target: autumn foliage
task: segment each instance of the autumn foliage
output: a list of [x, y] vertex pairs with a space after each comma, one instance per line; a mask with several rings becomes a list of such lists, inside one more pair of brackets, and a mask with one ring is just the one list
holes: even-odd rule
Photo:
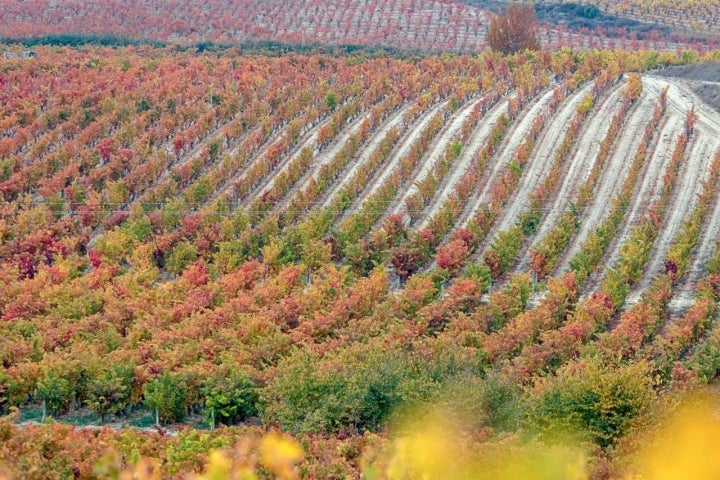
[[493, 16], [488, 27], [487, 38], [488, 44], [492, 50], [507, 54], [525, 50], [536, 50], [540, 48], [536, 35], [537, 20], [532, 3], [508, 3], [506, 12]]
[[[618, 472], [613, 450], [645, 424], [671, 392], [714, 380], [720, 371], [720, 332], [714, 322], [720, 291], [720, 251], [710, 248], [709, 219], [716, 207], [720, 156], [709, 162], [691, 212], [677, 230], [647, 288], [641, 288], [655, 241], [666, 222], [696, 137], [704, 134], [703, 110], [688, 126], [666, 107], [667, 94], [646, 88], [647, 77], [622, 73], [684, 61], [683, 54], [602, 50], [430, 56], [244, 55], [233, 49], [206, 51], [148, 47], [107, 48], [87, 46], [80, 49], [42, 47], [36, 60], [4, 59], [0, 62], [0, 405], [0, 477], [81, 478], [150, 470], [169, 478], [236, 471], [287, 478], [355, 478], [373, 469], [392, 478], [430, 444], [436, 431], [395, 435], [395, 425], [410, 424], [440, 405], [463, 425], [458, 449], [506, 459], [515, 451], [542, 452], [508, 440], [554, 434], [557, 424], [572, 427], [588, 456], [587, 464], [574, 451], [572, 464], [601, 478]], [[597, 160], [571, 201], [540, 234], [587, 126], [606, 102], [617, 105], [610, 129], [599, 138]], [[666, 124], [689, 128], [670, 151], [656, 199], [623, 239], [619, 238], [637, 184]], [[628, 155], [627, 173], [606, 207], [607, 214], [580, 242], [578, 235], [626, 124], [646, 118]], [[450, 468], [459, 476], [473, 465], [502, 467], [480, 458]], [[686, 310], [669, 308], [681, 287], [690, 295]], [[562, 111], [568, 120], [558, 136], [548, 134]], [[545, 145], [546, 169], [531, 175]], [[520, 198], [520, 209], [510, 216], [508, 207]], [[631, 292], [645, 293], [630, 305]], [[696, 269], [699, 247], [706, 253]], [[614, 244], [619, 254], [606, 261]]]

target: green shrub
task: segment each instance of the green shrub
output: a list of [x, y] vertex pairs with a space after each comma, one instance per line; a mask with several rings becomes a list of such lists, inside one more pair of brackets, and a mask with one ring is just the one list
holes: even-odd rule
[[625, 434], [637, 419], [648, 412], [654, 399], [654, 394], [647, 364], [643, 362], [627, 365], [608, 365], [597, 359], [589, 359], [575, 368], [560, 371], [557, 377], [550, 380], [540, 394], [530, 399], [528, 420], [530, 425], [543, 432], [575, 433], [605, 448], [613, 444], [620, 437]]
[[497, 279], [501, 274], [507, 271], [516, 257], [522, 245], [525, 238], [522, 226], [517, 225], [507, 230], [501, 231], [494, 240], [489, 251], [484, 255], [484, 261], [492, 273], [493, 278]]
[[704, 342], [699, 345], [689, 363], [690, 368], [696, 372], [701, 380], [707, 383], [715, 379], [720, 371], [720, 338], [714, 331], [713, 334]]
[[472, 263], [467, 266], [464, 277], [473, 279], [478, 281], [482, 287], [481, 288], [481, 293], [486, 293], [492, 281], [492, 278], [490, 270], [485, 264]]
[[188, 265], [197, 259], [198, 255], [198, 251], [194, 245], [184, 241], [177, 244], [170, 254], [166, 262], [167, 270], [174, 275], [178, 275], [183, 272]]
[[227, 376], [218, 376], [209, 379], [202, 391], [205, 398], [208, 419], [213, 418], [215, 422], [221, 422], [226, 425], [231, 425], [257, 414], [257, 393], [255, 384], [241, 372], [235, 372]]
[[388, 352], [363, 346], [345, 352], [333, 358], [320, 359], [313, 353], [301, 352], [280, 363], [276, 376], [264, 390], [265, 418], [272, 423], [278, 423], [285, 430], [297, 432], [332, 432], [344, 428], [356, 428], [360, 430], [376, 430], [385, 423], [392, 411], [401, 405], [420, 401], [438, 393], [443, 374], [433, 370], [431, 366], [412, 358], [410, 354], [398, 351]]
[[510, 432], [518, 429], [522, 411], [522, 406], [519, 388], [507, 379], [496, 373], [491, 373], [485, 378], [472, 375], [463, 374], [452, 380], [445, 388], [442, 403], [444, 415], [452, 417], [466, 427], [475, 430], [483, 429], [490, 426], [495, 432], [505, 431]]
[[185, 402], [187, 395], [185, 387], [181, 379], [177, 376], [173, 375], [165, 370], [161, 375], [144, 385], [143, 390], [146, 405], [157, 412], [158, 417], [160, 421], [165, 422], [181, 421], [184, 417], [186, 412], [185, 406]]
[[706, 269], [708, 274], [720, 274], [720, 243], [718, 243], [715, 248], [715, 252], [706, 265]]
[[326, 105], [328, 109], [328, 110], [333, 111], [336, 109], [338, 102], [337, 95], [332, 92], [327, 94], [326, 99]]
[[152, 224], [147, 216], [143, 216], [133, 220], [133, 221], [128, 223], [127, 228], [127, 232], [140, 242], [144, 242], [148, 238], [152, 232]]
[[43, 379], [40, 380], [37, 385], [36, 397], [44, 402], [47, 409], [50, 413], [64, 413], [69, 407], [74, 397], [74, 391], [70, 382], [66, 379], [61, 377], [52, 371], [47, 371]]
[[111, 366], [89, 382], [86, 396], [88, 406], [100, 416], [101, 422], [104, 422], [106, 416], [118, 413], [127, 406], [130, 400], [133, 380], [135, 375], [133, 366], [129, 364], [116, 364]]
[[20, 403], [19, 399], [15, 398], [14, 391], [17, 390], [17, 385], [13, 378], [3, 370], [0, 370], [0, 415], [4, 415], [8, 413], [10, 407]]

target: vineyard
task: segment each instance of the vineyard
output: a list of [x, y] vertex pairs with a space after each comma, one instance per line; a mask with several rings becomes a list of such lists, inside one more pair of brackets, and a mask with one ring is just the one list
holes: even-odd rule
[[[233, 446], [251, 457], [268, 428], [295, 436], [304, 449], [303, 478], [356, 478], [375, 460], [380, 468], [389, 425], [404, 418], [403, 406], [424, 413], [439, 404], [461, 416], [468, 445], [484, 446], [529, 432], [551, 439], [556, 425], [571, 426], [588, 449], [589, 469], [600, 479], [627, 472], [627, 459], [658, 408], [679, 392], [714, 380], [720, 368], [720, 184], [720, 113], [705, 104], [682, 78], [660, 76], [655, 69], [704, 61], [705, 68], [717, 68], [717, 54], [558, 50], [503, 56], [486, 52], [476, 56], [426, 56], [407, 59], [317, 55], [239, 56], [231, 50], [200, 53], [139, 46], [119, 49], [40, 47], [36, 60], [4, 59], [0, 64], [0, 393], [1, 473], [20, 478], [95, 478], [101, 468], [128, 468], [143, 456], [158, 459], [166, 476], [203, 470], [210, 449]], [[157, 424], [155, 434], [127, 428]], [[269, 471], [285, 475], [271, 460]]]
[[[90, 38], [116, 36], [116, 40], [156, 42], [184, 45], [211, 43], [233, 45], [280, 41], [292, 45], [356, 46], [386, 47], [408, 51], [473, 53], [485, 49], [487, 28], [491, 14], [479, 0], [464, 3], [458, 0], [330, 0], [299, 0], [288, 2], [277, 0], [210, 0], [199, 4], [176, 0], [143, 0], [130, 3], [118, 0], [87, 2], [75, 0], [5, 0], [0, 5], [0, 40], [23, 40], [56, 35], [64, 42], [62, 35], [77, 34]], [[631, 32], [594, 30], [583, 32], [566, 31], [561, 25], [543, 25], [537, 34], [544, 48], [622, 48], [634, 50], [644, 48], [666, 51], [688, 48], [700, 51], [717, 48], [719, 38], [692, 39], [692, 32], [681, 30], [685, 35], [654, 35], [640, 39]], [[670, 6], [658, 1], [632, 2], [589, 2], [623, 15], [645, 20], [647, 10], [658, 23], [715, 31], [717, 8], [715, 2], [688, 1]]]
[[[671, 2], [664, 0], [632, 0], [628, 1], [606, 0], [581, 0], [569, 2], [600, 7], [601, 11], [610, 12], [624, 17], [642, 21], [674, 26], [689, 31], [719, 34], [718, 23], [720, 19], [720, 3], [715, 0], [683, 0]], [[568, 3], [564, 0], [558, 1]]]

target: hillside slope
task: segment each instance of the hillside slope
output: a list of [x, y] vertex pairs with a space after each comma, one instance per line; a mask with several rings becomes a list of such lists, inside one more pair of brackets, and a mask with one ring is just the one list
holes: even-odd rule
[[594, 6], [598, 7], [601, 11], [611, 13], [626, 18], [663, 25], [668, 25], [689, 33], [694, 32], [698, 34], [706, 33], [719, 34], [720, 4], [717, 0], [679, 0], [671, 2], [659, 0], [551, 0], [546, 0], [541, 3], [568, 3]]
[[308, 0], [285, 2], [277, 0], [263, 1], [254, 0], [248, 1], [215, 0], [201, 4], [182, 1], [165, 1], [147, 0], [135, 2], [112, 1], [92, 3], [70, 0], [29, 2], [11, 0], [0, 4], [0, 36], [12, 37], [66, 32], [109, 33], [136, 38], [147, 38], [180, 43], [190, 43], [202, 41], [235, 42], [271, 39], [290, 42], [334, 44], [380, 45], [412, 50], [451, 51], [475, 49], [484, 44], [487, 16], [483, 11], [467, 7], [451, 0], [401, 0], [361, 1], [335, 0], [327, 2]]
[[[637, 445], [636, 428], [666, 404], [666, 396], [715, 379], [720, 371], [720, 200], [720, 114], [695, 95], [686, 80], [656, 74], [659, 66], [684, 65], [691, 57], [682, 53], [562, 50], [504, 57], [496, 54], [423, 56], [408, 60], [334, 55], [241, 56], [230, 50], [195, 52], [148, 47], [84, 48], [39, 47], [35, 60], [2, 59], [0, 72], [0, 414], [20, 410], [4, 420], [0, 467], [20, 476], [92, 478], [93, 465], [111, 445], [123, 454], [124, 466], [143, 454], [163, 459], [167, 476], [200, 469], [214, 446], [235, 445], [257, 423], [302, 437], [315, 476], [359, 477], [359, 455], [368, 442], [381, 441], [401, 406], [441, 404], [468, 411], [467, 440], [487, 445], [548, 427], [548, 417], [565, 426], [590, 410], [592, 418], [576, 423], [592, 461], [608, 477], [619, 441]], [[237, 425], [205, 433], [187, 427], [174, 438], [124, 429], [128, 423], [150, 425], [158, 420], [167, 425]], [[48, 414], [67, 422], [112, 423], [119, 429], [72, 429], [54, 423], [14, 428], [17, 417], [40, 420]], [[32, 437], [49, 446], [40, 458]]]
[[[98, 2], [85, 2], [77, 0], [7, 0], [0, 3], [0, 38], [19, 39], [55, 34], [78, 33], [103, 36], [111, 34], [132, 39], [146, 39], [186, 45], [203, 42], [212, 42], [233, 44], [271, 40], [298, 44], [344, 45], [366, 45], [427, 52], [475, 52], [486, 48], [485, 36], [489, 18], [489, 11], [454, 0], [332, 0], [328, 1], [304, 0], [285, 2], [278, 0], [250, 0], [246, 1], [212, 0], [201, 4], [176, 0], [167, 1], [145, 0], [130, 3], [117, 0]], [[607, 35], [593, 31], [582, 33], [565, 31], [544, 25], [539, 32], [541, 45], [554, 49], [563, 46], [588, 47], [676, 49], [690, 46], [690, 42], [659, 36], [638, 41], [630, 35]], [[708, 48], [702, 41], [691, 45], [697, 49]]]

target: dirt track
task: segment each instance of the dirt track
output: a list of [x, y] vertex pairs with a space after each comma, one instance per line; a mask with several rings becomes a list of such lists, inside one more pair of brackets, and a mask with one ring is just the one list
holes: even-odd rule
[[[560, 215], [568, 209], [570, 203], [576, 198], [580, 186], [589, 176], [596, 162], [600, 149], [600, 143], [607, 133], [614, 116], [622, 105], [619, 101], [625, 84], [620, 84], [605, 98], [590, 119], [586, 121], [579, 136], [577, 146], [570, 159], [559, 189], [554, 197], [554, 201], [547, 207], [546, 212], [535, 233], [536, 245], [554, 228]], [[524, 254], [516, 270], [521, 272], [528, 271], [530, 263], [529, 249]]]
[[[368, 159], [374, 148], [363, 148], [362, 152], [351, 165], [348, 171], [341, 174], [340, 179], [323, 197], [324, 199], [321, 204], [323, 208], [328, 206], [335, 196], [353, 177], [359, 166]], [[409, 148], [412, 143], [422, 130], [437, 112], [441, 111], [447, 104], [446, 100], [428, 109], [410, 128], [408, 132], [399, 143], [400, 147], [395, 146], [404, 152]], [[385, 136], [388, 131], [393, 125], [388, 125], [389, 122], [385, 122], [377, 131], [370, 141], [377, 147]], [[368, 188], [375, 188], [382, 184], [382, 180], [377, 180], [374, 185], [368, 184]], [[396, 157], [391, 154], [390, 163]], [[402, 120], [402, 115], [397, 119]], [[384, 163], [388, 164], [388, 160]], [[383, 178], [382, 174], [379, 178]]]
[[621, 190], [630, 168], [633, 156], [642, 142], [642, 136], [638, 134], [652, 118], [656, 96], [644, 92], [637, 107], [630, 114], [625, 127], [619, 134], [614, 146], [613, 151], [598, 181], [598, 185], [594, 193], [593, 201], [580, 216], [580, 228], [566, 254], [560, 262], [556, 272], [562, 272], [568, 269], [570, 260], [581, 250], [582, 244], [591, 232], [607, 217], [609, 203]]
[[668, 78], [669, 81], [681, 81], [703, 102], [710, 107], [720, 112], [720, 63], [716, 62], [702, 62], [694, 64], [669, 67], [653, 72], [655, 76]]
[[450, 171], [438, 189], [438, 192], [430, 202], [430, 207], [426, 213], [418, 224], [418, 228], [425, 228], [430, 220], [440, 209], [445, 201], [451, 196], [457, 183], [469, 169], [472, 161], [481, 147], [485, 144], [495, 123], [502, 114], [507, 112], [508, 100], [502, 100], [494, 107], [480, 120], [480, 124], [472, 134], [469, 144], [464, 149], [460, 156], [454, 163]]

